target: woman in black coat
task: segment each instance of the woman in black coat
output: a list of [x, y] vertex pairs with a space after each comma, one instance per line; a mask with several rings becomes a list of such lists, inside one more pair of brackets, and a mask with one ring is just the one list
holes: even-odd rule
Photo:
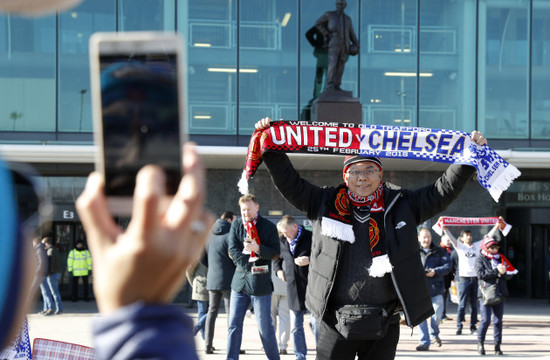
[[477, 256], [475, 267], [479, 283], [480, 290], [478, 291], [479, 303], [479, 308], [481, 316], [481, 324], [478, 330], [478, 354], [485, 355], [484, 343], [486, 334], [491, 321], [491, 317], [493, 314], [493, 327], [495, 346], [495, 355], [503, 355], [500, 347], [502, 339], [502, 324], [504, 305], [503, 301], [495, 305], [484, 305], [480, 287], [498, 283], [501, 296], [505, 297], [509, 295], [506, 283], [517, 271], [509, 263], [502, 254], [499, 253], [499, 246], [496, 240], [490, 236], [486, 235], [482, 241], [480, 255]]

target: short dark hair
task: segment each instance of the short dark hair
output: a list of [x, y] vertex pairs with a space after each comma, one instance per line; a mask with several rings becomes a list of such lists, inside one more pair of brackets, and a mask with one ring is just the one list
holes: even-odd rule
[[236, 216], [235, 213], [234, 213], [230, 211], [225, 211], [220, 217], [220, 219], [225, 220], [231, 220]]

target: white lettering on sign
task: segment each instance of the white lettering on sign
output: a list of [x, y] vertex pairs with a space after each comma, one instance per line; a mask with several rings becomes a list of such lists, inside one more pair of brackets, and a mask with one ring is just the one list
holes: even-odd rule
[[63, 219], [74, 219], [74, 212], [69, 210], [64, 210], [63, 213]]

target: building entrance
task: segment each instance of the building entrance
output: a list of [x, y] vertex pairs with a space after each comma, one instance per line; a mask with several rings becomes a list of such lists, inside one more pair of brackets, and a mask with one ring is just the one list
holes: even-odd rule
[[514, 266], [518, 269], [519, 273], [507, 283], [512, 296], [536, 298], [548, 298], [550, 293], [549, 284], [550, 258], [550, 208], [509, 208], [507, 212], [506, 221], [513, 225], [512, 230], [505, 240], [502, 250]]

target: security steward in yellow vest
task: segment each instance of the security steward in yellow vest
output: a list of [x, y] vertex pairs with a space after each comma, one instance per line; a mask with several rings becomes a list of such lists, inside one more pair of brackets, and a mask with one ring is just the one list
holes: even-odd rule
[[68, 272], [72, 274], [72, 302], [78, 301], [78, 283], [80, 277], [83, 281], [84, 293], [84, 300], [89, 302], [88, 291], [88, 277], [92, 269], [92, 259], [89, 250], [85, 249], [83, 241], [78, 241], [75, 249], [71, 250], [69, 253], [67, 261]]

